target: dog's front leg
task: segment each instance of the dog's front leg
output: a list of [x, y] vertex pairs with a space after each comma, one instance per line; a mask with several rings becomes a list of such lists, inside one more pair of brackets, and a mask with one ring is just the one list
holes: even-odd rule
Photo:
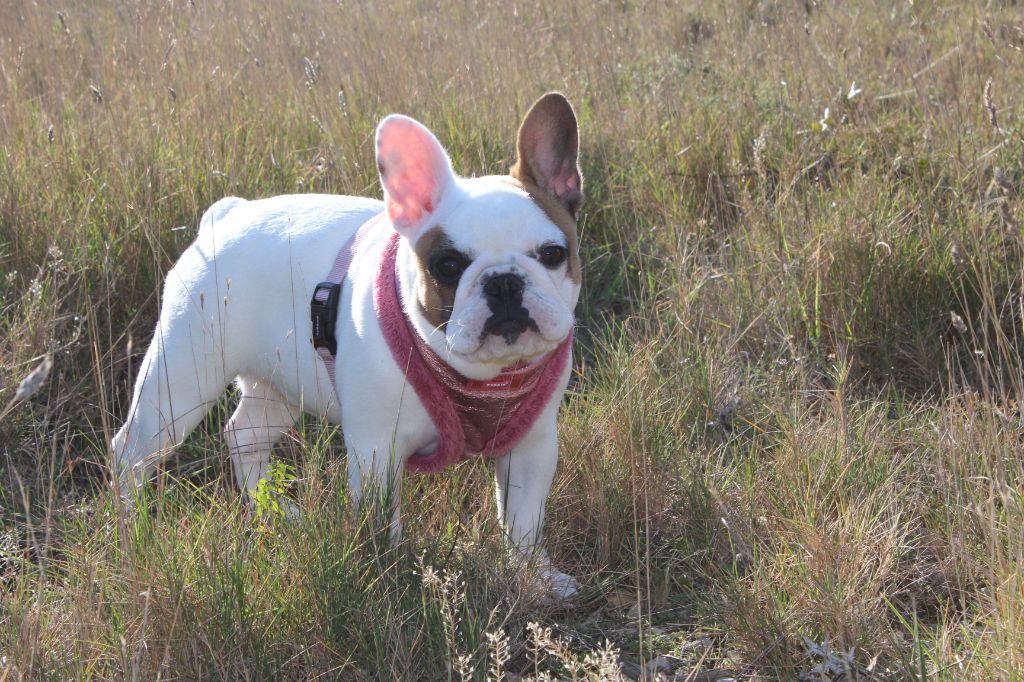
[[379, 434], [367, 433], [362, 427], [345, 434], [347, 458], [349, 495], [357, 509], [366, 504], [366, 511], [380, 518], [385, 518], [390, 515], [389, 535], [392, 542], [397, 542], [401, 536], [400, 496], [401, 474], [405, 459], [401, 454], [406, 451], [401, 439], [394, 437], [381, 438]]
[[557, 405], [555, 400], [555, 409], [550, 409], [538, 421], [527, 435], [510, 453], [496, 459], [496, 493], [499, 519], [510, 541], [517, 550], [528, 556], [537, 552], [541, 562], [540, 575], [546, 589], [563, 598], [567, 598], [578, 592], [578, 584], [575, 579], [554, 569], [541, 546], [542, 531], [546, 505], [557, 464], [558, 452], [556, 421]]

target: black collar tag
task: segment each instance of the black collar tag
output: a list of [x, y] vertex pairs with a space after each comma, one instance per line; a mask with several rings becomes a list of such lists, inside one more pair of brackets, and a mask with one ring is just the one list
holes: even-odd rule
[[[326, 348], [333, 357], [337, 355], [337, 341], [334, 334], [338, 312], [341, 284], [325, 281], [317, 285], [310, 303], [310, 308], [312, 327], [312, 343], [316, 349]], [[327, 292], [324, 296], [322, 292]]]

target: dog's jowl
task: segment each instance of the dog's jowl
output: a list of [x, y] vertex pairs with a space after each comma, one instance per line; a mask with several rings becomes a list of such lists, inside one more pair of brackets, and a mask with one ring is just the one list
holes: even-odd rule
[[[237, 482], [250, 495], [266, 474], [273, 445], [304, 410], [341, 424], [347, 448], [350, 489], [357, 496], [369, 485], [398, 486], [402, 469], [433, 472], [467, 457], [481, 455], [495, 459], [498, 514], [512, 542], [524, 552], [538, 550], [546, 500], [557, 463], [556, 415], [570, 372], [574, 313], [581, 282], [575, 218], [582, 196], [576, 115], [564, 97], [552, 92], [536, 102], [522, 122], [517, 139], [518, 159], [508, 175], [467, 179], [455, 175], [448, 155], [431, 132], [415, 120], [396, 114], [383, 119], [376, 132], [376, 155], [385, 200], [323, 195], [291, 195], [253, 201], [230, 197], [217, 202], [204, 214], [195, 240], [167, 276], [159, 321], [139, 373], [126, 423], [113, 439], [113, 451], [124, 491], [145, 482], [159, 461], [195, 427], [231, 381], [236, 383], [242, 397], [225, 430]], [[576, 590], [575, 580], [548, 567], [543, 576], [553, 591], [566, 596]]]

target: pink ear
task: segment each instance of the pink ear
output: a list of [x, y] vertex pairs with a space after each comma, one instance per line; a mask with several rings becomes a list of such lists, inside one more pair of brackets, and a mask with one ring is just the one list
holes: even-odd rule
[[376, 140], [377, 161], [385, 197], [385, 206], [392, 224], [404, 237], [411, 238], [424, 226], [437, 207], [444, 193], [455, 181], [449, 157], [431, 132], [416, 120], [400, 115], [389, 115], [377, 127]]

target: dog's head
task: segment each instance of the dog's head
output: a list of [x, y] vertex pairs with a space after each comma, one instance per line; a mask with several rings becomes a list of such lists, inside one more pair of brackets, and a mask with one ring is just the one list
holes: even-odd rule
[[459, 365], [507, 366], [519, 360], [529, 360], [555, 348], [571, 332], [581, 279], [575, 215], [582, 199], [582, 180], [577, 164], [579, 138], [576, 116], [563, 95], [551, 92], [535, 102], [520, 126], [517, 144], [518, 159], [508, 175], [461, 179], [454, 173], [448, 155], [431, 132], [416, 120], [398, 115], [389, 116], [378, 126], [376, 139], [377, 159], [388, 218], [409, 247], [400, 252], [403, 297], [410, 320], [444, 358], [461, 361]]

